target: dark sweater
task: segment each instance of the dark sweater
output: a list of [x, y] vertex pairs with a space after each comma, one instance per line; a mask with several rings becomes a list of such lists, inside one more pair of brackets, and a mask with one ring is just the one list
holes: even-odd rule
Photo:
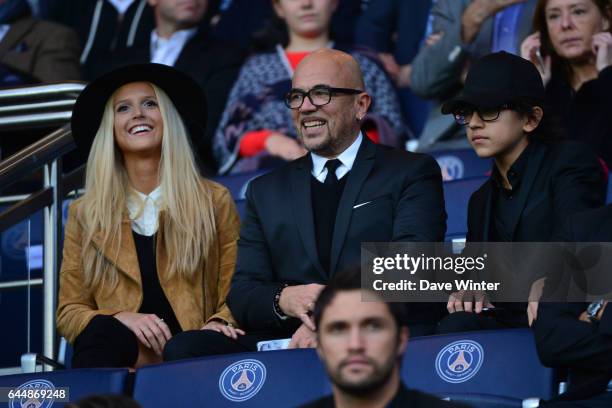
[[596, 154], [607, 163], [608, 167], [612, 167], [612, 121], [610, 117], [612, 110], [612, 67], [608, 67], [601, 71], [597, 78], [587, 82], [575, 93], [570, 84], [559, 74], [554, 74], [546, 89], [546, 98], [555, 114], [559, 116], [569, 133], [571, 139], [582, 141], [589, 145]]
[[165, 321], [173, 335], [182, 331], [172, 308], [160, 284], [156, 264], [155, 235], [151, 236], [146, 236], [133, 232], [134, 240], [140, 269], [143, 293], [143, 300], [138, 313], [144, 313], [154, 314]]

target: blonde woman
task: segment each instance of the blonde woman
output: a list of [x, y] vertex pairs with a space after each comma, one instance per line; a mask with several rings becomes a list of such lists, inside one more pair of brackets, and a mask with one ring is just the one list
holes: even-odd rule
[[85, 194], [71, 205], [66, 227], [57, 316], [58, 331], [74, 345], [73, 367], [137, 367], [147, 363], [159, 362], [166, 342], [182, 330], [211, 329], [235, 338], [244, 332], [233, 327], [234, 322], [225, 300], [235, 263], [239, 221], [233, 201], [225, 188], [199, 176], [189, 140], [205, 127], [206, 104], [201, 90], [195, 82], [172, 68], [156, 64], [144, 64], [125, 67], [103, 76], [88, 85], [78, 98], [73, 111], [72, 130], [79, 149], [89, 151], [87, 164]]

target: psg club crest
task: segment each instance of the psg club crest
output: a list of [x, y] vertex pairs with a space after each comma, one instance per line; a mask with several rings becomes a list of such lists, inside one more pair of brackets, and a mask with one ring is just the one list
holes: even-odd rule
[[476, 375], [482, 365], [484, 358], [484, 350], [480, 344], [471, 340], [460, 340], [447, 345], [438, 353], [435, 363], [436, 372], [443, 380], [449, 383], [461, 383], [467, 381]]
[[49, 381], [41, 379], [36, 379], [27, 382], [19, 386], [12, 394], [15, 394], [9, 399], [8, 408], [51, 408], [54, 402], [55, 386]]
[[264, 384], [266, 379], [266, 369], [263, 363], [254, 359], [244, 359], [236, 362], [226, 367], [219, 379], [219, 388], [223, 396], [231, 401], [239, 402], [248, 400], [257, 394]]
[[443, 180], [446, 181], [454, 180], [463, 178], [464, 172], [464, 166], [462, 160], [457, 157], [453, 155], [445, 155], [435, 158], [440, 167], [442, 172]]

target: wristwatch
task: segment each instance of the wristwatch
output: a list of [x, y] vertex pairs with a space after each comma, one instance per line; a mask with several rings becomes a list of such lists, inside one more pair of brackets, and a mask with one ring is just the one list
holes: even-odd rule
[[598, 313], [601, 309], [605, 302], [604, 300], [601, 300], [590, 303], [586, 311], [588, 319], [593, 323], [598, 321], [597, 316]]

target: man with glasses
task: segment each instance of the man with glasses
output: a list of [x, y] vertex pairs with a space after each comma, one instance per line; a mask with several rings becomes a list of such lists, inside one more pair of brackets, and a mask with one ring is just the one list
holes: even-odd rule
[[[467, 242], [549, 242], [570, 214], [603, 205], [606, 188], [601, 165], [587, 147], [577, 143], [561, 142], [553, 126], [549, 113], [544, 113], [544, 87], [540, 75], [532, 63], [512, 54], [501, 52], [487, 55], [473, 65], [467, 75], [465, 87], [459, 95], [442, 106], [442, 114], [453, 114], [457, 123], [466, 127], [468, 141], [479, 157], [493, 159], [492, 176], [469, 198]], [[483, 329], [527, 327], [527, 303], [511, 303], [492, 305], [478, 295], [457, 293], [450, 296], [447, 306], [450, 315], [441, 321], [438, 329], [440, 333]]]
[[[360, 263], [360, 243], [368, 241], [438, 241], [444, 238], [446, 223], [440, 168], [430, 156], [406, 152], [375, 144], [361, 134], [360, 127], [372, 102], [365, 88], [358, 63], [350, 55], [336, 50], [325, 49], [311, 53], [297, 67], [286, 103], [291, 110], [294, 124], [308, 154], [252, 181], [247, 190], [247, 203], [239, 241], [237, 267], [227, 300], [229, 307], [246, 335], [231, 339], [214, 332], [189, 332], [174, 337], [172, 350], [166, 349], [166, 358], [175, 359], [225, 352], [237, 352], [253, 350], [257, 341], [278, 338], [291, 338], [290, 347], [312, 347], [316, 345], [315, 327], [311, 315], [316, 297], [335, 272]], [[413, 305], [420, 310], [411, 314], [415, 319], [412, 323], [433, 328], [439, 315], [431, 306]]]

